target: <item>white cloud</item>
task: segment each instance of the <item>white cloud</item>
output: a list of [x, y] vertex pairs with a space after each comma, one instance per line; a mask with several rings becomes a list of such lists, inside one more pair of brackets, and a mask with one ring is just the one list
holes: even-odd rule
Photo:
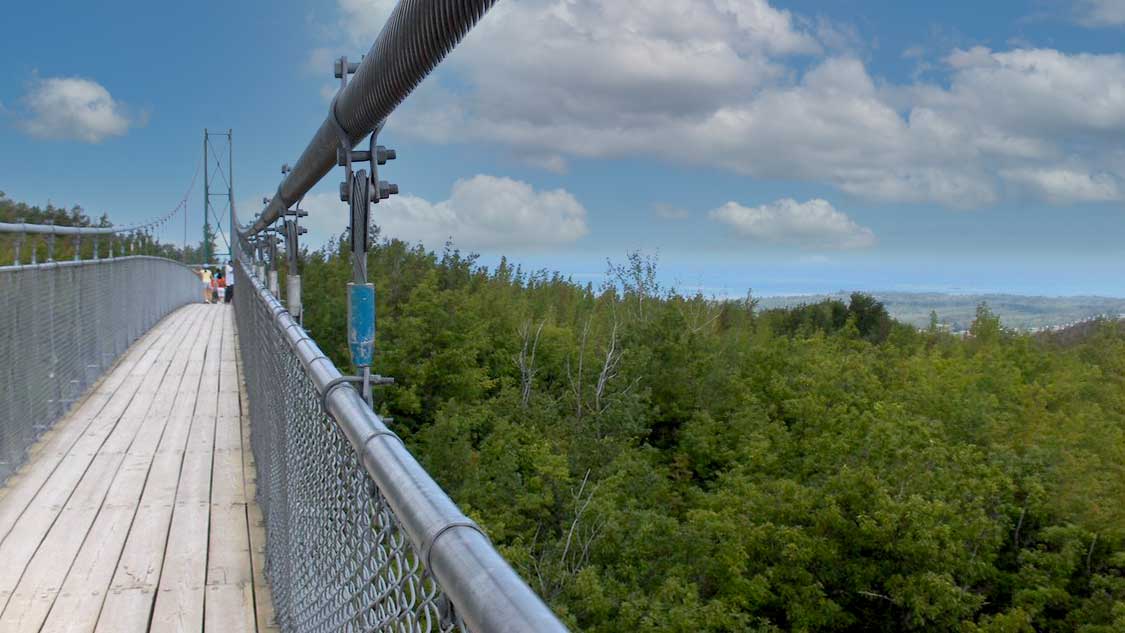
[[33, 80], [29, 91], [22, 100], [27, 112], [19, 121], [20, 127], [29, 134], [40, 138], [70, 140], [97, 143], [108, 137], [124, 135], [130, 126], [136, 124], [128, 115], [123, 104], [113, 99], [108, 90], [93, 80], [75, 77], [63, 78], [37, 78]]
[[[635, 120], [655, 124], [670, 110], [683, 115], [707, 114], [727, 100], [743, 95], [767, 79], [787, 72], [784, 67], [772, 62], [769, 57], [816, 53], [822, 49], [811, 35], [798, 29], [790, 13], [771, 8], [765, 0], [671, 0], [635, 3], [600, 0], [535, 0], [497, 3], [448, 60], [467, 74], [481, 102], [476, 105], [500, 121], [508, 114], [519, 116], [519, 123], [540, 124], [533, 112], [580, 121], [607, 115], [606, 125]], [[359, 42], [371, 43], [385, 17], [384, 0], [338, 0], [341, 18]]]
[[837, 210], [827, 200], [815, 199], [802, 203], [790, 198], [786, 198], [756, 207], [747, 207], [735, 202], [729, 202], [710, 213], [711, 218], [730, 227], [740, 236], [766, 242], [791, 245], [812, 249], [853, 249], [868, 248], [875, 245], [876, 239], [873, 231], [857, 224], [845, 214]]
[[1079, 201], [1090, 202], [1102, 202], [1123, 200], [1123, 192], [1118, 180], [1109, 174], [1093, 174], [1061, 168], [1050, 169], [1016, 169], [1003, 171], [1002, 176], [1010, 182], [1024, 187], [1051, 203], [1060, 204]]
[[1119, 26], [1125, 25], [1125, 0], [1077, 0], [1075, 7], [1075, 13], [1078, 20], [1081, 24], [1094, 27]]
[[393, 10], [398, 0], [337, 0], [338, 8], [341, 15], [340, 25], [345, 29], [355, 43], [362, 43], [369, 47]]
[[[862, 198], [882, 202], [932, 203], [959, 208], [989, 207], [1016, 190], [1060, 204], [1099, 200], [1076, 188], [1014, 188], [1007, 172], [1069, 170], [1092, 180], [1125, 177], [1120, 148], [1125, 140], [1125, 55], [1066, 54], [1052, 49], [955, 50], [925, 73], [933, 81], [896, 84], [873, 77], [858, 56], [838, 51], [853, 49], [845, 27], [813, 21], [769, 5], [765, 0], [666, 0], [635, 3], [612, 0], [527, 0], [497, 4], [442, 67], [457, 78], [443, 85], [440, 76], [424, 83], [392, 120], [395, 129], [432, 142], [484, 142], [502, 145], [531, 164], [559, 172], [573, 159], [641, 156], [726, 169], [755, 178], [823, 183]], [[367, 19], [384, 13], [384, 0], [339, 0], [341, 19], [369, 42], [382, 22]], [[792, 60], [812, 61], [797, 71]]]
[[[380, 226], [384, 237], [397, 238], [411, 243], [420, 242], [430, 249], [440, 249], [447, 239], [452, 239], [458, 247], [473, 250], [505, 249], [512, 250], [539, 250], [573, 242], [589, 233], [585, 208], [566, 190], [536, 190], [529, 183], [485, 174], [454, 182], [450, 198], [436, 203], [414, 195], [397, 195], [372, 206], [373, 221]], [[310, 213], [303, 223], [309, 230], [309, 244], [323, 244], [331, 235], [341, 233], [347, 225], [346, 205], [333, 194], [321, 193], [307, 196], [301, 206]]]

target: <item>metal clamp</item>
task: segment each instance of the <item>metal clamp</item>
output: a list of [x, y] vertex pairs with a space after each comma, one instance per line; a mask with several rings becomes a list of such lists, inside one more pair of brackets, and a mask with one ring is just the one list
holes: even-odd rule
[[390, 437], [399, 441], [399, 443], [405, 446], [405, 444], [399, 435], [388, 429], [383, 430], [378, 430], [373, 432], [364, 439], [361, 444], [365, 450], [370, 443], [380, 437]]
[[452, 522], [444, 525], [426, 538], [422, 545], [421, 550], [422, 560], [427, 571], [433, 570], [430, 559], [433, 546], [440, 537], [451, 529], [462, 527], [471, 529], [477, 532], [487, 540], [489, 539], [482, 529], [473, 521], [466, 519], [466, 520]]
[[[366, 378], [363, 376], [341, 376], [332, 380], [326, 385], [321, 397], [321, 406], [324, 411], [328, 411], [327, 400], [331, 391], [343, 384], [362, 384], [366, 381], [370, 387], [394, 384], [394, 378], [375, 374]], [[370, 401], [363, 394], [359, 394], [366, 401]]]
[[[328, 411], [327, 399], [331, 392], [337, 387], [344, 384], [356, 382], [356, 377], [346, 376], [341, 376], [331, 381], [326, 385], [324, 390], [321, 395], [321, 409], [326, 412]], [[359, 382], [363, 382], [361, 378]]]

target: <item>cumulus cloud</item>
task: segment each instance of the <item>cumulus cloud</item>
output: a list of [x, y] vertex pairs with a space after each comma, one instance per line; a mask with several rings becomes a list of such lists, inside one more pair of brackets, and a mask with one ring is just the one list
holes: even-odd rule
[[837, 210], [825, 199], [813, 199], [802, 203], [790, 198], [786, 198], [756, 207], [747, 207], [735, 202], [729, 202], [710, 212], [711, 218], [730, 227], [742, 237], [765, 242], [798, 246], [802, 248], [839, 250], [868, 248], [875, 245], [877, 239], [870, 229], [860, 226], [844, 213]]
[[1015, 169], [1002, 171], [1002, 176], [1013, 184], [1025, 187], [1041, 198], [1055, 204], [1079, 201], [1094, 202], [1116, 201], [1123, 198], [1121, 185], [1116, 178], [1107, 173], [1093, 174], [1061, 168], [1049, 169]]
[[[587, 234], [586, 208], [566, 190], [537, 190], [525, 182], [485, 174], [455, 181], [449, 198], [436, 203], [414, 195], [397, 195], [372, 206], [373, 221], [380, 226], [384, 237], [397, 238], [411, 243], [420, 242], [428, 248], [439, 249], [450, 238], [461, 248], [476, 250], [504, 249], [540, 250], [573, 242]], [[310, 212], [306, 224], [310, 232], [310, 244], [322, 243], [331, 235], [341, 233], [347, 226], [346, 205], [333, 195], [326, 193], [307, 195], [301, 206]]]
[[39, 138], [82, 141], [89, 143], [98, 143], [108, 137], [124, 135], [136, 121], [131, 119], [122, 103], [115, 100], [106, 88], [93, 80], [75, 77], [35, 78], [22, 102], [27, 111], [19, 120], [19, 125], [26, 133]]
[[1081, 24], [1094, 27], [1119, 26], [1125, 25], [1125, 0], [1078, 0], [1075, 6], [1075, 13], [1078, 20]]
[[[457, 77], [443, 85], [440, 76], [424, 84], [393, 119], [396, 129], [433, 142], [489, 142], [506, 146], [529, 163], [559, 172], [573, 159], [642, 156], [725, 169], [755, 178], [797, 180], [827, 184], [864, 199], [883, 202], [931, 203], [960, 208], [989, 207], [1011, 194], [1036, 195], [1058, 204], [1099, 200], [1080, 188], [1016, 186], [1011, 174], [1066, 169], [1097, 183], [1125, 176], [1125, 54], [1069, 54], [1050, 49], [956, 50], [934, 64], [930, 80], [897, 84], [876, 78], [839, 35], [848, 29], [807, 19], [759, 0], [667, 0], [637, 3], [608, 0], [528, 0], [498, 4], [450, 57], [444, 69]], [[343, 19], [374, 36], [377, 24], [363, 25], [365, 16], [380, 15], [383, 0], [339, 0]]]

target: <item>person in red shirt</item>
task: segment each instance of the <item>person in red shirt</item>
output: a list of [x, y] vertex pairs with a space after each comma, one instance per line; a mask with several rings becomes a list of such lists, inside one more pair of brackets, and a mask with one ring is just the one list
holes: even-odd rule
[[226, 288], [226, 279], [222, 268], [218, 269], [215, 277], [216, 281], [216, 288], [215, 301], [216, 303], [225, 302]]

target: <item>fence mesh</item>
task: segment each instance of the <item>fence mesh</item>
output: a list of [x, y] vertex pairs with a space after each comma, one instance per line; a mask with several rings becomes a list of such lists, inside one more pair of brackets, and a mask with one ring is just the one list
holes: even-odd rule
[[192, 271], [178, 262], [154, 257], [134, 256], [121, 258], [0, 267], [0, 484], [22, 463], [31, 444], [75, 403], [129, 345], [169, 312], [200, 297], [200, 282]]
[[[434, 579], [422, 568], [421, 560], [376, 484], [368, 475], [351, 443], [324, 409], [319, 391], [284, 337], [280, 335], [269, 306], [247, 280], [235, 294], [236, 315], [249, 399], [252, 431], [251, 442], [258, 471], [257, 499], [266, 521], [266, 570], [271, 582], [277, 622], [285, 632], [360, 631], [426, 632], [456, 630], [447, 602]], [[239, 266], [240, 280], [248, 279], [246, 268]]]

